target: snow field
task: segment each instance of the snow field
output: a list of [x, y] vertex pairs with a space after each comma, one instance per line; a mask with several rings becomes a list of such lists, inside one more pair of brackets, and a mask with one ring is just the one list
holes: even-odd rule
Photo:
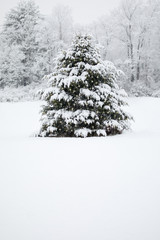
[[145, 240], [160, 240], [160, 233], [159, 229], [160, 223], [160, 153], [159, 149], [160, 143], [160, 99], [150, 98], [131, 98], [128, 111], [134, 116], [135, 121], [132, 125], [132, 131], [117, 136], [100, 138], [34, 138], [33, 134], [39, 129], [39, 110], [40, 102], [17, 103], [0, 103], [0, 227], [0, 240], [7, 240], [83, 240]]

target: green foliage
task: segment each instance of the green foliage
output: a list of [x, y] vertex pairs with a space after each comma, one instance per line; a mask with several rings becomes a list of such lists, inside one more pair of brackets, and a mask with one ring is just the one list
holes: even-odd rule
[[128, 128], [130, 116], [122, 110], [121, 106], [126, 104], [123, 98], [123, 94], [119, 94], [119, 89], [116, 83], [118, 73], [114, 66], [108, 65], [100, 59], [99, 52], [94, 45], [91, 37], [87, 35], [77, 35], [75, 38], [71, 47], [60, 55], [57, 60], [57, 65], [54, 73], [46, 77], [49, 79], [49, 88], [44, 91], [43, 98], [46, 102], [42, 109], [42, 124], [39, 136], [55, 136], [59, 137], [61, 136], [70, 137], [103, 136], [117, 134], [121, 133], [123, 130]]

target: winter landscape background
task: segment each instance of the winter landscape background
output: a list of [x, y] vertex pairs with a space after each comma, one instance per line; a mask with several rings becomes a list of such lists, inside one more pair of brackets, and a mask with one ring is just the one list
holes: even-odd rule
[[[46, 239], [65, 240], [80, 239], [123, 240], [160, 240], [160, 234], [159, 228], [160, 222], [160, 162], [159, 144], [160, 140], [160, 65], [160, 0], [153, 0], [129, 0], [115, 1], [111, 8], [111, 1], [106, 1], [101, 15], [99, 6], [97, 2], [97, 14], [95, 18], [90, 15], [91, 5], [88, 0], [83, 7], [88, 9], [88, 19], [76, 21], [72, 7], [64, 4], [58, 4], [53, 7], [52, 14], [44, 14], [42, 5], [38, 7], [37, 1], [15, 1], [15, 5], [9, 10], [5, 18], [1, 18], [0, 39], [0, 191], [0, 239], [5, 240], [41, 240]], [[129, 94], [127, 110], [134, 118], [129, 131], [125, 131], [122, 135], [81, 139], [82, 138], [34, 138], [40, 128], [40, 107], [43, 103], [37, 94], [40, 89], [46, 89], [47, 82], [44, 76], [53, 72], [55, 67], [55, 59], [60, 51], [67, 49], [76, 33], [88, 33], [93, 35], [95, 43], [99, 48], [103, 60], [113, 62], [116, 67], [122, 71], [117, 84]], [[79, 9], [79, 14], [83, 19], [83, 11]], [[106, 6], [106, 14], [104, 10]]]
[[[118, 84], [125, 89], [129, 95], [142, 96], [159, 96], [159, 90], [160, 86], [159, 79], [160, 71], [159, 67], [160, 55], [160, 31], [159, 27], [160, 13], [160, 4], [159, 0], [149, 1], [151, 0], [139, 0], [133, 1], [129, 0], [120, 1], [109, 13], [107, 7], [107, 2], [102, 5], [103, 9], [107, 8], [106, 13], [96, 19], [91, 23], [84, 24], [74, 23], [70, 6], [60, 4], [56, 5], [50, 15], [42, 15], [37, 4], [31, 1], [21, 1], [6, 13], [6, 17], [1, 21], [0, 44], [0, 88], [4, 90], [0, 92], [0, 101], [8, 101], [34, 97], [34, 93], [33, 89], [39, 89], [41, 84], [45, 86], [46, 84], [43, 79], [43, 76], [52, 72], [54, 68], [54, 59], [60, 50], [67, 49], [70, 44], [74, 34], [80, 32], [86, 32], [92, 34], [95, 39], [96, 44], [99, 46], [103, 60], [107, 60], [113, 62], [117, 68], [121, 69], [124, 73]], [[108, 6], [112, 5], [109, 0]], [[81, 15], [83, 19], [83, 11]]]

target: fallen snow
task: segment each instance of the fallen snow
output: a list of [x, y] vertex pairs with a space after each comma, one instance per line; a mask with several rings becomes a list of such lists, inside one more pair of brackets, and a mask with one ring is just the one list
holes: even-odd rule
[[33, 134], [39, 129], [38, 114], [40, 102], [15, 103], [0, 103], [0, 226], [0, 240], [7, 240], [128, 240], [160, 240], [160, 234], [160, 111], [160, 99], [150, 98], [131, 98], [129, 102], [129, 111], [134, 117], [135, 121], [132, 125], [132, 131], [113, 137], [89, 138], [84, 139], [66, 138], [34, 138]]

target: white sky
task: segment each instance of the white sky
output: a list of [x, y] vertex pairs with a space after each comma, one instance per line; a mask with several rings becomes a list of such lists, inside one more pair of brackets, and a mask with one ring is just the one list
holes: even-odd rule
[[[46, 14], [50, 14], [52, 11], [53, 7], [57, 4], [62, 3], [62, 4], [70, 6], [72, 10], [73, 20], [77, 23], [89, 23], [98, 18], [102, 15], [108, 12], [118, 5], [120, 1], [120, 0], [70, 0], [35, 0], [36, 4], [40, 6], [41, 13]], [[0, 24], [2, 24], [5, 15], [9, 10], [17, 5], [18, 0], [0, 0]]]

